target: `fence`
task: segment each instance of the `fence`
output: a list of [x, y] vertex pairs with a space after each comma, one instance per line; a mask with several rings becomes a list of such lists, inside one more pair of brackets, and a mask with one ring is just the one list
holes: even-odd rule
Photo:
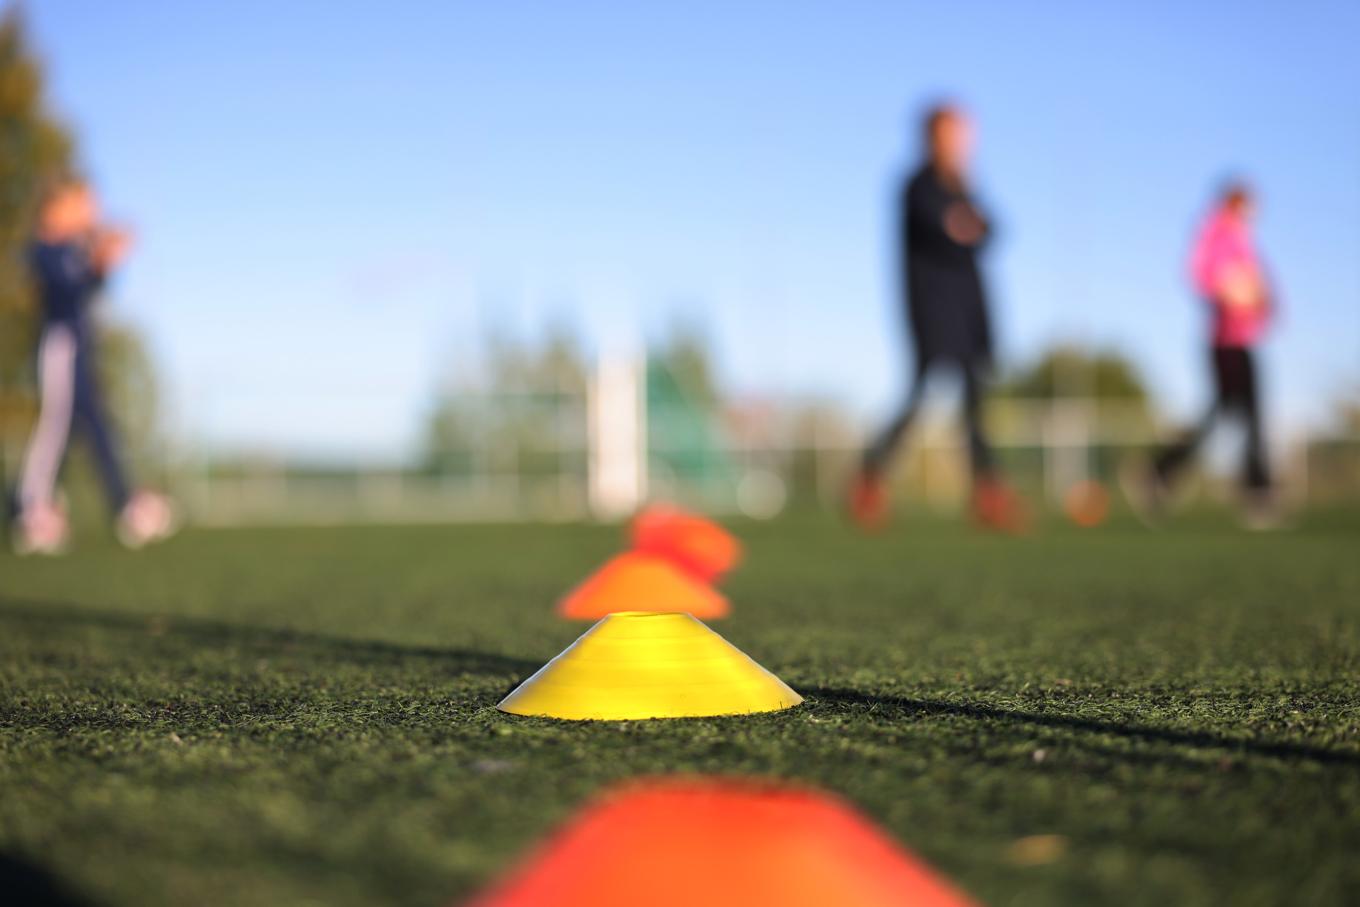
[[[447, 399], [446, 408], [457, 417], [442, 445], [411, 464], [310, 464], [269, 457], [220, 459], [205, 451], [184, 450], [168, 464], [144, 464], [141, 475], [160, 475], [196, 522], [209, 525], [516, 520], [561, 521], [620, 515], [649, 497], [686, 503], [713, 512], [769, 517], [792, 504], [838, 507], [867, 428], [830, 404], [798, 399], [748, 401], [719, 408], [695, 403], [671, 377], [641, 362], [604, 364], [585, 388], [513, 392], [464, 391]], [[1053, 400], [994, 400], [986, 417], [1006, 473], [1031, 496], [1058, 502], [1067, 488], [1088, 477], [1110, 482], [1122, 460], [1166, 435], [1143, 406], [1077, 398]], [[966, 499], [968, 481], [959, 430], [950, 406], [925, 411], [894, 480], [904, 494], [942, 512], [959, 508]], [[1294, 492], [1326, 499], [1360, 499], [1360, 439], [1343, 437], [1294, 445], [1281, 460]], [[8, 474], [18, 465], [10, 444]]]
[[[575, 520], [618, 515], [648, 497], [681, 502], [713, 512], [770, 517], [792, 504], [839, 508], [847, 479], [857, 460], [864, 432], [833, 408], [794, 400], [761, 403], [758, 418], [744, 411], [708, 414], [699, 436], [660, 406], [644, 407], [632, 429], [639, 443], [633, 454], [602, 454], [609, 444], [586, 396], [556, 399], [549, 414], [524, 395], [481, 394], [462, 401], [468, 409], [501, 413], [525, 408], [554, 424], [575, 427], [515, 438], [488, 432], [470, 434], [462, 447], [446, 452], [444, 467], [319, 467], [263, 461], [208, 465], [176, 471], [174, 488], [199, 523], [225, 525], [260, 523], [435, 522], [490, 520]], [[996, 401], [987, 412], [998, 454], [1011, 478], [1032, 496], [1057, 501], [1075, 483], [1088, 478], [1111, 482], [1121, 460], [1162, 436], [1142, 408], [1085, 400], [1043, 401]], [[940, 512], [958, 509], [966, 499], [968, 486], [961, 435], [950, 411], [928, 412], [918, 425], [895, 479], [903, 493]], [[1306, 476], [1307, 471], [1291, 465], [1291, 474]]]

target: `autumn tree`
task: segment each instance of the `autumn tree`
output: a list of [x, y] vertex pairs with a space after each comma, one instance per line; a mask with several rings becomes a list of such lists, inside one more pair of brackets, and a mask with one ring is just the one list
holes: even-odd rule
[[[0, 15], [0, 483], [13, 476], [37, 408], [33, 354], [39, 318], [27, 269], [26, 255], [37, 197], [44, 183], [77, 170], [74, 136], [52, 112], [45, 94], [42, 64], [30, 47], [21, 8], [13, 6]], [[100, 324], [98, 328], [101, 346], [100, 369], [112, 415], [134, 458], [143, 457], [159, 445], [157, 436], [156, 375], [141, 335], [126, 324]]]
[[74, 148], [70, 133], [49, 113], [44, 99], [42, 67], [28, 47], [22, 13], [14, 6], [0, 17], [0, 441], [7, 461], [12, 463], [34, 409], [30, 360], [36, 321], [24, 256], [32, 219], [32, 210], [39, 188], [47, 180], [71, 169]]

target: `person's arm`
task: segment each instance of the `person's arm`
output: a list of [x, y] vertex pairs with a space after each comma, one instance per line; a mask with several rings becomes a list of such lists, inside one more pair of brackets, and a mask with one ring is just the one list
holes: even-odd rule
[[946, 208], [944, 214], [944, 231], [951, 241], [958, 245], [972, 248], [980, 246], [986, 241], [990, 230], [988, 222], [971, 202], [965, 199], [952, 201]]
[[1232, 309], [1251, 308], [1267, 304], [1268, 288], [1253, 261], [1244, 255], [1239, 241], [1216, 224], [1210, 224], [1198, 235], [1191, 257], [1191, 278], [1198, 292], [1214, 305]]
[[89, 252], [92, 268], [98, 274], [101, 281], [115, 268], [120, 264], [130, 250], [132, 243], [132, 234], [126, 229], [115, 227], [100, 227], [94, 232], [89, 245]]
[[913, 233], [929, 242], [974, 249], [986, 240], [989, 229], [986, 219], [970, 201], [947, 192], [933, 180], [916, 180], [907, 194], [908, 222]]

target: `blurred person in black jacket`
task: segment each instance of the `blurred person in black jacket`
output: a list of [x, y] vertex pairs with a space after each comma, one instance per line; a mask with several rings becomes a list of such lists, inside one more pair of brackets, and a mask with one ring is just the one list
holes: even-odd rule
[[993, 359], [992, 333], [984, 288], [976, 258], [990, 236], [990, 223], [969, 191], [968, 169], [975, 131], [967, 114], [958, 106], [944, 105], [929, 110], [924, 122], [926, 159], [906, 183], [900, 197], [898, 231], [904, 302], [915, 354], [915, 368], [904, 406], [866, 450], [850, 491], [851, 516], [864, 528], [877, 528], [886, 521], [889, 506], [884, 476], [919, 408], [928, 375], [943, 365], [959, 373], [963, 387], [963, 409], [973, 483], [972, 506], [975, 517], [983, 527], [1016, 532], [1024, 527], [1024, 515], [1017, 499], [1000, 480], [980, 418], [982, 396]]

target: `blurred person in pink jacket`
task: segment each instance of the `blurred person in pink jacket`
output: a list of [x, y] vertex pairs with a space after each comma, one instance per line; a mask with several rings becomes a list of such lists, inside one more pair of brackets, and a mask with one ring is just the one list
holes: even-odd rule
[[1207, 413], [1185, 437], [1157, 453], [1147, 471], [1124, 484], [1137, 512], [1149, 519], [1159, 516], [1176, 481], [1221, 416], [1237, 416], [1245, 426], [1245, 444], [1242, 483], [1248, 525], [1262, 528], [1275, 523], [1274, 499], [1264, 440], [1256, 346], [1273, 317], [1276, 303], [1251, 231], [1256, 202], [1250, 185], [1235, 180], [1223, 188], [1213, 209], [1196, 236], [1189, 265], [1194, 288], [1205, 302], [1211, 322], [1210, 356], [1215, 392]]

